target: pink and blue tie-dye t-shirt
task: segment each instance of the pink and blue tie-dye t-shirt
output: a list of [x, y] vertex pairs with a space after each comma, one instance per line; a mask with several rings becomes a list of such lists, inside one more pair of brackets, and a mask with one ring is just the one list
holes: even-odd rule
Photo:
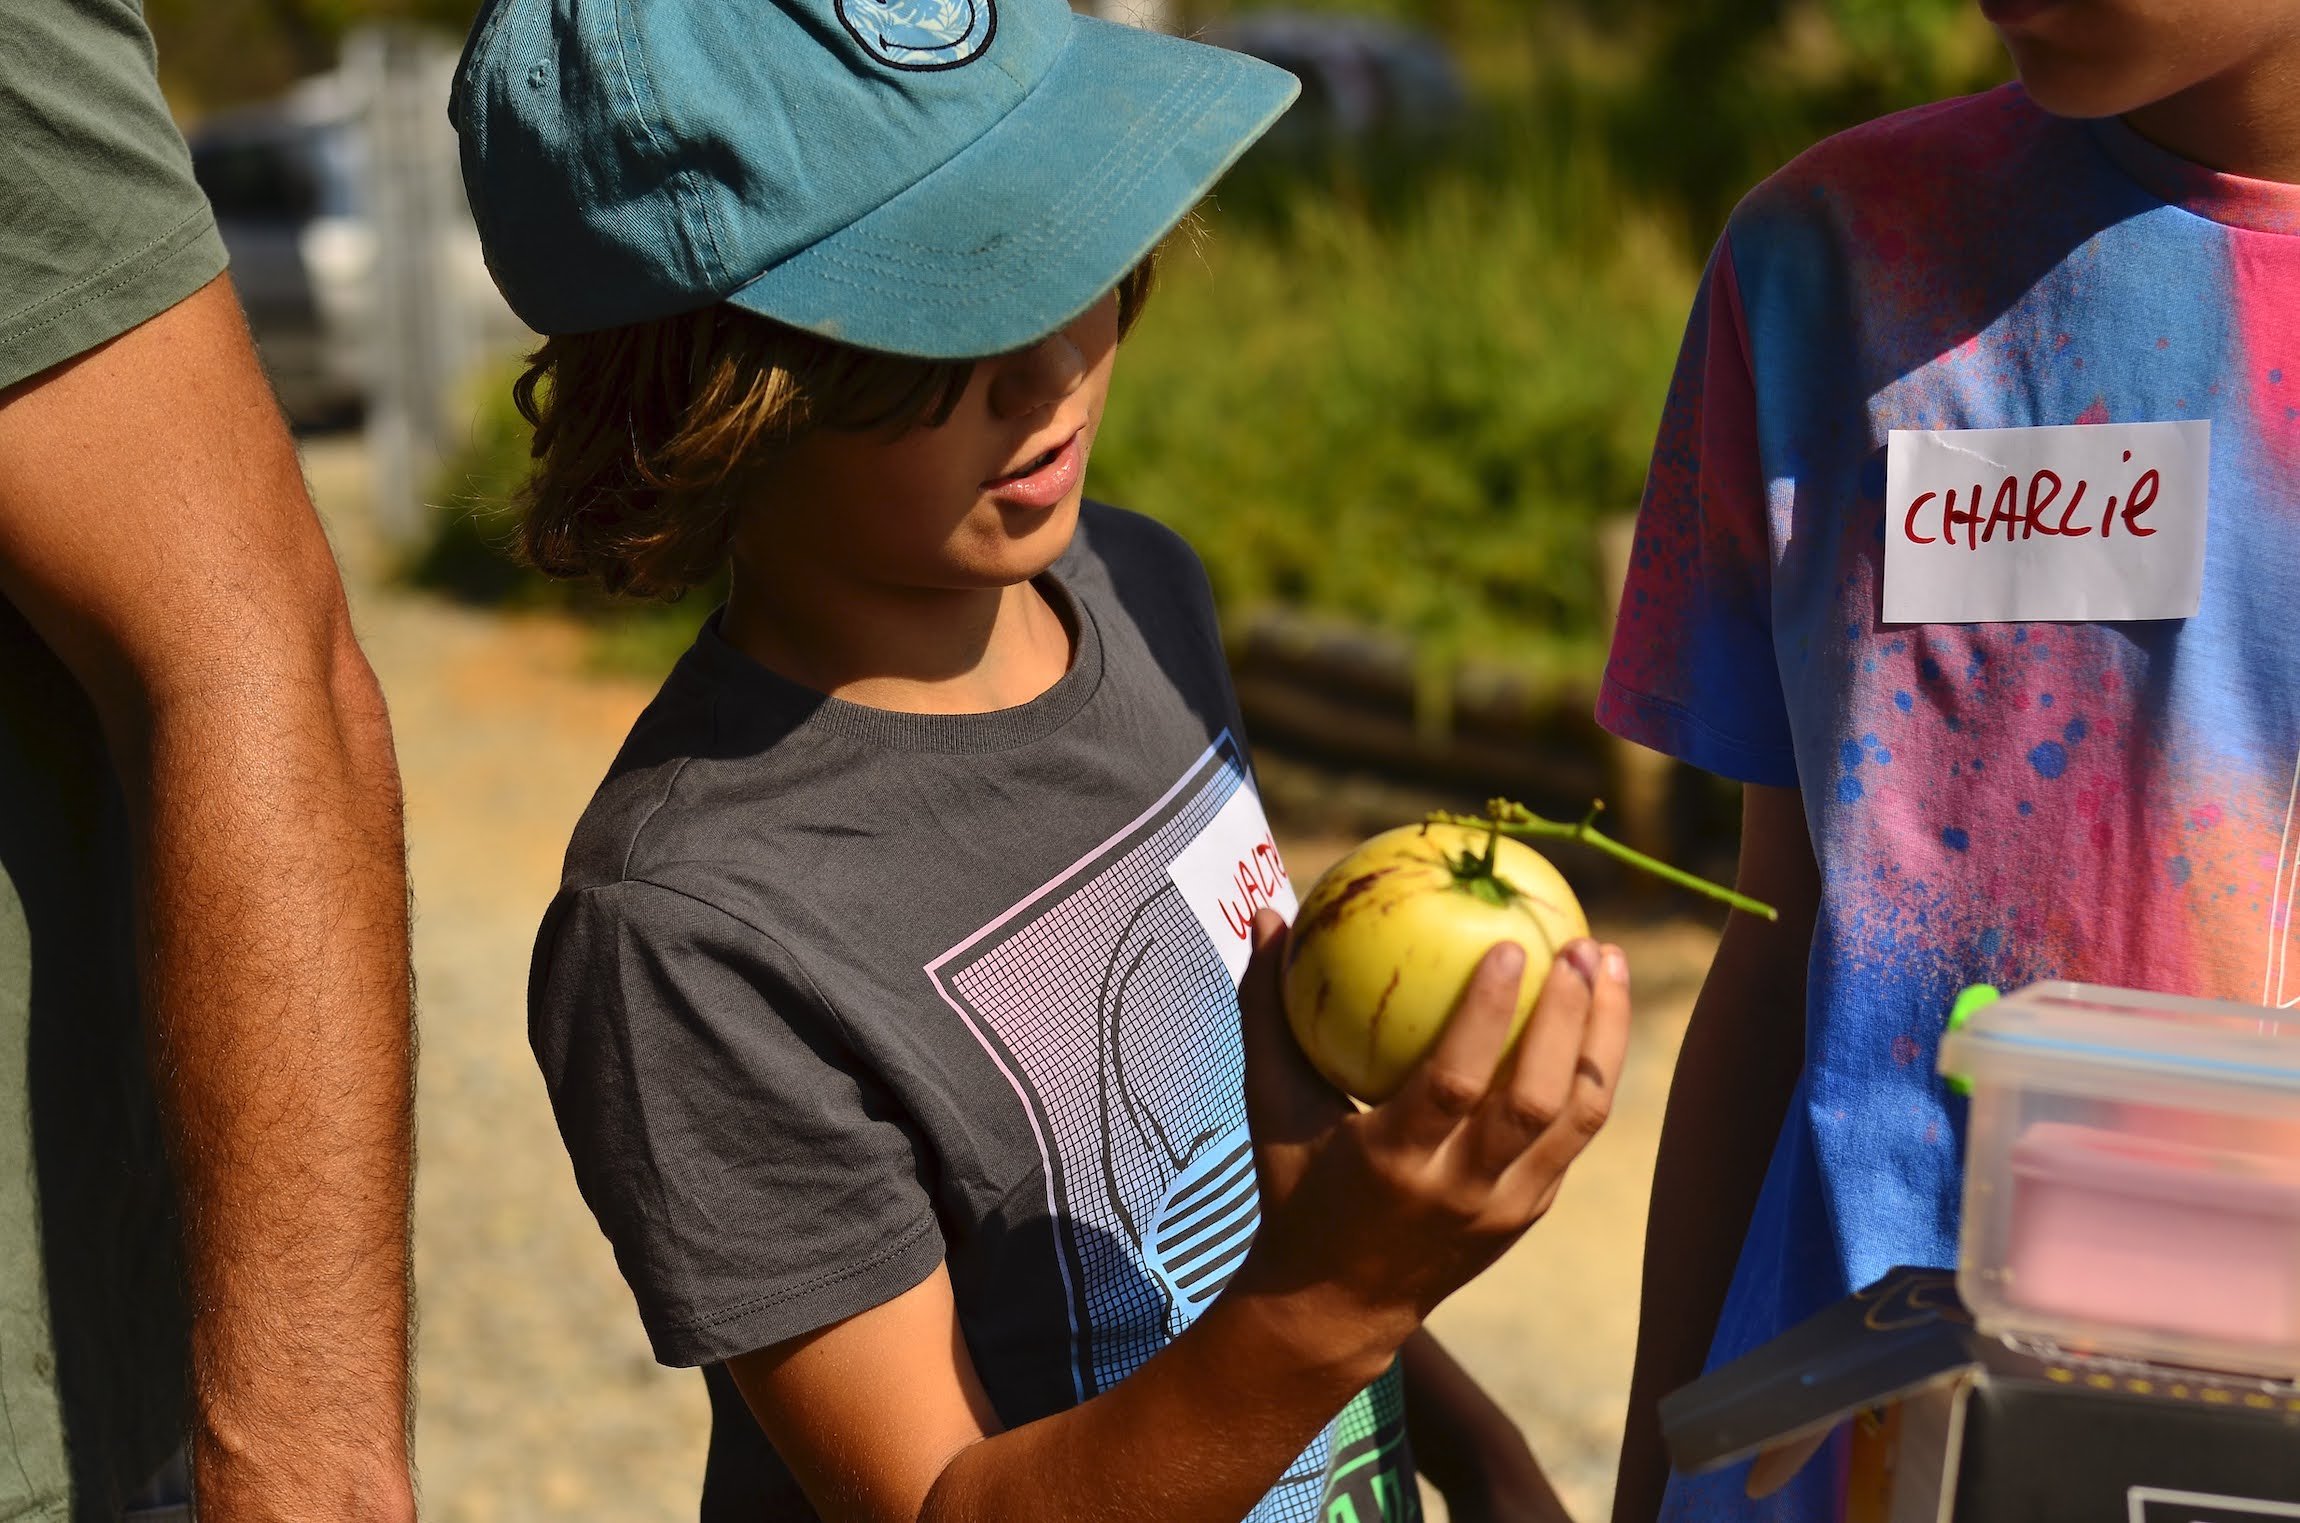
[[[2300, 189], [2215, 175], [2162, 152], [2120, 125], [2057, 120], [2009, 87], [1888, 118], [1821, 144], [1755, 191], [1731, 219], [1698, 298], [1661, 429], [1599, 718], [1616, 732], [1738, 781], [1800, 788], [1825, 886], [1810, 962], [1805, 1071], [1776, 1149], [1711, 1355], [1736, 1356], [1896, 1264], [1955, 1262], [1964, 1110], [1933, 1072], [1937, 1038], [1961, 986], [2061, 978], [2278, 1004], [2300, 1003], [2293, 917], [2300, 846]], [[2200, 612], [2185, 621], [1889, 626], [1881, 622], [1887, 431], [2210, 419], [2209, 529]], [[1820, 1463], [1772, 1503], [1745, 1502], [1738, 1473], [1673, 1486], [1667, 1517], [1825, 1515], [1835, 1477]]]

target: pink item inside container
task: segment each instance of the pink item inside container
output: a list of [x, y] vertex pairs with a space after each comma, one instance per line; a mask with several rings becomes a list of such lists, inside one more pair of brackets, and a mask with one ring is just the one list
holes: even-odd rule
[[1970, 1084], [1958, 1289], [1981, 1331], [2106, 1356], [2300, 1382], [2300, 1012], [2067, 983], [2040, 983], [1969, 1011], [1941, 1042], [1941, 1071]]
[[2300, 1158], [2239, 1154], [2089, 1126], [2044, 1121], [2027, 1128], [2011, 1151], [2013, 1194], [2005, 1280], [2007, 1299], [2046, 1314], [2247, 1343], [2288, 1343], [2300, 1332]]

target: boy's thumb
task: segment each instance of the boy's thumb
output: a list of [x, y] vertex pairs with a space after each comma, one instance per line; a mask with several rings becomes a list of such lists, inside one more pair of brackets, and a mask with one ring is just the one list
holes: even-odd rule
[[1266, 907], [1257, 914], [1253, 926], [1253, 952], [1240, 986], [1245, 1100], [1253, 1136], [1259, 1145], [1308, 1141], [1349, 1111], [1349, 1103], [1320, 1076], [1304, 1056], [1289, 1027], [1283, 1004], [1282, 973], [1288, 931], [1282, 917]]

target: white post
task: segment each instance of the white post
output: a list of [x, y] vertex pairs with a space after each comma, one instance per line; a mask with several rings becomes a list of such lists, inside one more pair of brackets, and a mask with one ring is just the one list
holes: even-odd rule
[[451, 310], [455, 294], [441, 267], [442, 242], [455, 219], [458, 195], [453, 141], [439, 104], [442, 44], [428, 33], [385, 23], [361, 28], [346, 39], [342, 68], [358, 109], [364, 149], [366, 214], [375, 233], [376, 253], [367, 432], [374, 468], [374, 515], [385, 540], [404, 544], [421, 532], [423, 492], [442, 451], [444, 405], [465, 340], [461, 315]]

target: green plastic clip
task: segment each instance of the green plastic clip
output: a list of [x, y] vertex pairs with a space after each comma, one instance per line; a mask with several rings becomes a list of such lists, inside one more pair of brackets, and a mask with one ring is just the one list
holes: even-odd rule
[[[2000, 991], [1992, 985], [1974, 984], [1961, 991], [1954, 1002], [1947, 1023], [1947, 1031], [1953, 1033], [1965, 1026], [1976, 1012], [1997, 1002], [2001, 997]], [[1948, 1088], [1959, 1095], [1969, 1097], [1974, 1089], [1969, 1075], [1945, 1074]]]

